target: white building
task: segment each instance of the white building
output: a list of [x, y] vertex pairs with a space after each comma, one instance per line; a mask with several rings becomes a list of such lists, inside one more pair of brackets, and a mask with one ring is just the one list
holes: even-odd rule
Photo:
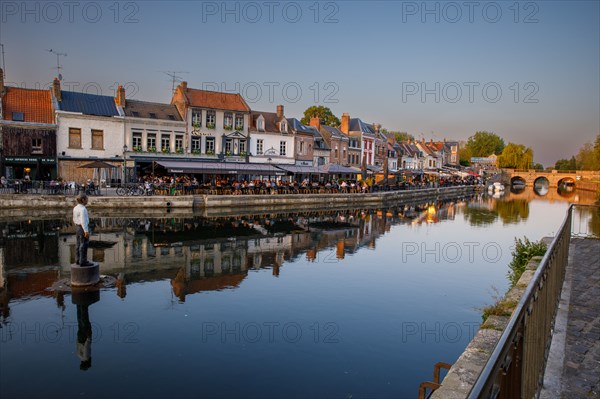
[[260, 163], [281, 164], [295, 164], [294, 149], [294, 134], [288, 126], [288, 122], [284, 115], [284, 109], [283, 105], [278, 105], [275, 113], [258, 111], [252, 111], [251, 115], [249, 157], [250, 162]]
[[171, 104], [175, 105], [186, 123], [189, 134], [188, 145], [191, 153], [199, 158], [212, 159], [221, 159], [227, 162], [247, 162], [249, 140], [250, 108], [240, 94], [217, 92], [187, 88], [187, 82], [182, 82], [176, 89], [173, 95]]
[[[123, 108], [117, 107], [114, 97], [66, 91], [61, 91], [59, 81], [55, 79], [52, 92], [57, 126], [57, 143], [58, 175], [67, 181], [83, 182], [88, 178], [95, 177], [109, 182], [109, 177], [115, 180], [120, 180], [122, 176], [125, 143]], [[114, 169], [102, 169], [103, 176], [91, 176], [96, 169], [90, 168], [81, 168], [81, 166], [92, 161], [103, 161], [114, 166]]]

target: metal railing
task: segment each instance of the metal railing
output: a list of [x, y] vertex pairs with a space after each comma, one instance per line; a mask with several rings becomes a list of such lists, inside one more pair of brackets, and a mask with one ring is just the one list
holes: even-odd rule
[[568, 260], [574, 205], [570, 205], [566, 217], [547, 250], [530, 283], [527, 287], [499, 341], [469, 395], [469, 399], [482, 398], [506, 399], [511, 398], [534, 398], [542, 386], [544, 371], [551, 341], [552, 330], [561, 292]]
[[84, 185], [73, 182], [68, 182], [60, 183], [48, 181], [39, 181], [35, 180], [31, 181], [11, 179], [6, 181], [5, 183], [0, 183], [0, 194], [28, 194], [51, 195], [58, 195], [73, 196], [84, 192], [88, 195], [92, 196], [107, 195], [109, 188], [103, 187]]

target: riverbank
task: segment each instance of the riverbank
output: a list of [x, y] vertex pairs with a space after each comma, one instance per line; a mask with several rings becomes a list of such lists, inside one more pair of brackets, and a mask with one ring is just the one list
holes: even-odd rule
[[[257, 195], [206, 195], [127, 197], [113, 196], [89, 196], [89, 207], [96, 209], [112, 209], [116, 210], [127, 209], [213, 209], [237, 207], [242, 207], [301, 206], [383, 206], [390, 202], [403, 201], [410, 201], [440, 197], [450, 197], [466, 195], [476, 192], [481, 187], [475, 186], [457, 186], [450, 187], [370, 193], [328, 194]], [[0, 209], [26, 210], [31, 209], [51, 209], [72, 208], [75, 203], [75, 197], [71, 196], [39, 195], [13, 194], [0, 196]]]

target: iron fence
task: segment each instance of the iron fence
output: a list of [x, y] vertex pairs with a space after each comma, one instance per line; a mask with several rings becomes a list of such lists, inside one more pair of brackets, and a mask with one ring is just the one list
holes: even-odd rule
[[554, 320], [558, 306], [568, 260], [570, 239], [573, 232], [576, 235], [596, 236], [597, 228], [589, 214], [585, 216], [583, 211], [574, 212], [575, 208], [587, 209], [585, 212], [596, 212], [600, 216], [600, 206], [591, 206], [571, 205], [561, 226], [547, 250], [530, 283], [526, 289], [497, 345], [467, 398], [474, 399], [490, 398], [497, 399], [522, 398], [535, 398], [542, 386], [544, 371], [551, 341]]

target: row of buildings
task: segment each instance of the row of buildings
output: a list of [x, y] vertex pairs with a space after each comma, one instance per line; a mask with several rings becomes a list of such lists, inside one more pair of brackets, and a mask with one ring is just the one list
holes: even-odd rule
[[365, 122], [346, 113], [342, 115], [340, 126], [326, 126], [316, 117], [311, 118], [309, 126], [301, 123], [299, 119], [287, 116], [283, 105], [277, 105], [274, 110], [264, 111], [252, 110], [240, 94], [201, 90], [188, 87], [186, 82], [181, 82], [175, 90], [169, 104], [127, 99], [124, 87], [119, 86], [115, 97], [61, 90], [60, 80], [55, 78], [50, 89], [43, 90], [4, 86], [4, 74], [0, 69], [0, 173], [9, 179], [20, 179], [27, 175], [34, 180], [48, 180], [60, 177], [68, 181], [79, 181], [90, 177], [91, 169], [83, 167], [94, 161], [100, 161], [95, 165], [114, 166], [102, 169], [111, 174], [103, 178], [121, 181], [124, 172], [128, 179], [147, 173], [156, 166], [166, 167], [170, 172], [218, 173], [220, 167], [229, 172], [233, 163], [250, 172], [253, 165], [276, 165], [291, 173], [305, 173], [331, 165], [340, 165], [344, 171], [365, 169], [381, 171], [386, 163], [390, 173], [402, 169], [436, 170], [446, 165], [458, 166], [458, 142], [399, 142], [382, 132], [379, 124]]

